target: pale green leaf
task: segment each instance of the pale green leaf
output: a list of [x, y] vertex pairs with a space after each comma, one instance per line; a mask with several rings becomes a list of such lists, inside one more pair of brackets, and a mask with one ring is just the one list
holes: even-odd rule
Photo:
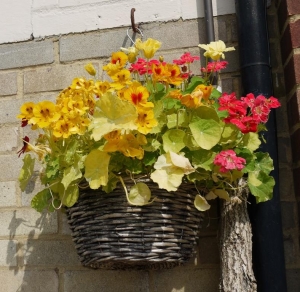
[[23, 166], [20, 172], [19, 177], [18, 179], [20, 183], [20, 187], [22, 191], [24, 191], [34, 171], [34, 167], [35, 159], [32, 158], [30, 154], [26, 154], [24, 158], [23, 159]]
[[210, 209], [211, 206], [208, 203], [204, 197], [198, 194], [195, 197], [194, 204], [197, 210], [198, 209], [200, 211], [206, 211], [206, 210]]
[[181, 149], [185, 147], [184, 140], [185, 132], [181, 130], [177, 129], [173, 129], [168, 131], [162, 136], [163, 140], [163, 147], [165, 151], [166, 152], [167, 152], [171, 151], [176, 153], [180, 151]]
[[150, 203], [149, 202], [151, 197], [151, 192], [149, 188], [145, 183], [139, 182], [132, 187], [131, 186], [130, 192], [127, 199], [130, 204], [139, 206], [143, 206]]
[[46, 208], [49, 206], [49, 201], [51, 198], [51, 194], [49, 189], [45, 189], [41, 191], [34, 196], [31, 201], [31, 207], [35, 209], [36, 211], [41, 212]]
[[110, 155], [107, 153], [96, 149], [91, 151], [86, 158], [85, 163], [85, 173], [84, 175], [86, 179], [89, 183], [91, 189], [97, 189], [101, 186], [105, 186], [107, 184], [108, 180], [108, 167], [110, 159]]
[[82, 174], [78, 166], [78, 164], [74, 164], [73, 166], [69, 167], [68, 168], [64, 170], [64, 175], [61, 181], [61, 182], [64, 186], [65, 189], [67, 189], [70, 184], [76, 180], [82, 177]]
[[218, 123], [214, 120], [199, 120], [195, 122], [190, 124], [190, 128], [195, 140], [200, 147], [204, 149], [209, 150], [217, 144], [221, 138], [222, 128], [219, 123]]
[[256, 153], [255, 154], [256, 158], [255, 163], [255, 168], [256, 170], [260, 170], [268, 174], [274, 169], [273, 162], [272, 158], [270, 157], [268, 153], [258, 152]]
[[230, 200], [229, 194], [226, 190], [222, 189], [214, 189], [213, 191], [217, 197], [218, 196], [220, 198], [225, 200], [228, 201]]
[[217, 195], [212, 191], [210, 191], [205, 197], [206, 200], [211, 200], [217, 198]]
[[167, 121], [168, 119], [167, 126], [169, 129], [174, 128], [180, 126], [187, 126], [187, 116], [186, 111], [180, 110], [179, 109], [178, 113], [171, 114], [167, 116]]
[[159, 188], [165, 189], [168, 191], [176, 191], [182, 182], [182, 179], [184, 175], [184, 173], [182, 169], [174, 167], [175, 168], [167, 168], [155, 170], [151, 175], [151, 179], [159, 185]]
[[92, 138], [97, 141], [98, 141], [106, 134], [112, 131], [125, 129], [126, 130], [134, 130], [138, 128], [135, 122], [137, 118], [137, 111], [134, 105], [126, 100], [122, 100], [117, 96], [110, 93], [105, 93], [96, 103], [93, 118], [89, 128], [92, 132]]
[[62, 198], [61, 199], [63, 204], [68, 207], [72, 207], [77, 201], [79, 196], [79, 190], [77, 184], [72, 184], [74, 185], [70, 185], [66, 190]]
[[273, 196], [273, 188], [275, 184], [275, 181], [273, 177], [268, 175], [264, 172], [262, 171], [258, 171], [260, 172], [252, 172], [248, 174], [248, 185], [251, 192], [256, 198], [256, 203], [263, 202], [270, 200]]
[[250, 133], [245, 134], [243, 138], [243, 141], [244, 147], [248, 149], [253, 152], [254, 151], [258, 149], [261, 143], [261, 142], [257, 133], [252, 132], [248, 132]]
[[192, 152], [192, 163], [194, 167], [199, 168], [199, 167], [209, 171], [211, 171], [213, 167], [213, 162], [215, 155], [216, 154], [212, 151], [207, 150], [203, 149], [199, 149], [199, 150]]
[[218, 124], [220, 120], [216, 111], [216, 110], [210, 107], [206, 106], [200, 106], [195, 110], [195, 114], [201, 119], [210, 120], [210, 119], [215, 120]]

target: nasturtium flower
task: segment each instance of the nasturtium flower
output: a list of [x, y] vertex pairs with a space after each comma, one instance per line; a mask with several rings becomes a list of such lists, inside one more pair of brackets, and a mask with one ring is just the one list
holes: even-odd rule
[[168, 83], [173, 85], [177, 85], [177, 86], [181, 84], [183, 80], [182, 75], [181, 77], [181, 72], [180, 68], [176, 65], [168, 64], [166, 67], [167, 71], [169, 72], [167, 80]]
[[50, 124], [55, 122], [59, 119], [61, 115], [57, 110], [57, 106], [53, 103], [50, 101], [42, 101], [35, 105], [33, 109], [33, 116], [29, 121], [29, 123], [35, 124], [39, 127], [42, 128], [46, 128], [50, 126]]
[[101, 68], [105, 71], [106, 71], [109, 76], [112, 76], [116, 74], [122, 69], [119, 64], [118, 64], [109, 63]]
[[146, 108], [139, 108], [138, 111], [138, 116], [137, 121], [138, 131], [143, 134], [147, 134], [148, 133], [152, 130], [153, 127], [157, 126], [158, 123], [154, 116], [154, 113], [152, 109]]
[[22, 123], [26, 122], [24, 121], [29, 121], [33, 116], [33, 109], [35, 105], [33, 102], [26, 102], [21, 106], [20, 111], [21, 112], [17, 117], [17, 118], [22, 119]]
[[182, 104], [189, 108], [197, 108], [201, 105], [203, 104], [202, 101], [203, 96], [203, 92], [199, 89], [196, 90], [195, 90], [190, 94], [186, 94], [182, 96], [181, 96], [180, 100]]
[[90, 75], [95, 76], [96, 74], [96, 70], [93, 65], [92, 63], [87, 63], [89, 64], [86, 64], [84, 68], [85, 68], [85, 69]]
[[74, 133], [78, 132], [78, 129], [70, 120], [62, 119], [55, 123], [55, 125], [53, 129], [53, 135], [58, 138], [62, 137], [63, 138], [68, 138], [71, 134], [72, 136], [72, 132]]
[[210, 42], [210, 44], [199, 44], [198, 46], [206, 51], [204, 54], [205, 57], [210, 58], [213, 60], [218, 60], [221, 58], [225, 58], [224, 52], [232, 51], [235, 50], [234, 47], [230, 47], [226, 48], [226, 46], [224, 42], [220, 40], [215, 42]]
[[123, 91], [123, 93], [122, 98], [131, 102], [136, 106], [151, 107], [155, 106], [153, 104], [153, 103], [148, 102], [149, 94], [149, 93], [146, 87], [142, 86], [140, 83], [136, 82], [134, 82], [134, 83]]
[[120, 51], [112, 53], [111, 59], [111, 63], [114, 64], [115, 64], [121, 67], [122, 69], [125, 66], [128, 60], [128, 56], [123, 52]]
[[131, 76], [130, 71], [126, 69], [119, 70], [116, 74], [111, 76], [114, 82], [110, 84], [112, 88], [116, 88], [114, 89], [119, 90], [121, 89], [127, 85], [129, 85], [133, 82], [131, 80]]
[[152, 38], [148, 38], [145, 42], [142, 42], [141, 39], [137, 39], [135, 43], [135, 47], [139, 50], [142, 51], [143, 54], [146, 59], [151, 59], [159, 48], [160, 48], [161, 44], [162, 43]]
[[128, 57], [128, 61], [131, 63], [134, 63], [136, 60], [137, 54], [138, 56], [139, 50], [135, 47], [131, 47], [125, 48], [121, 47], [121, 50], [126, 53]]
[[98, 82], [95, 82], [94, 88], [94, 92], [98, 98], [99, 97], [100, 97], [107, 92], [110, 88], [110, 83], [106, 81], [97, 81]]
[[206, 100], [208, 100], [212, 92], [213, 87], [214, 86], [210, 85], [201, 84], [197, 86], [195, 90], [195, 91], [200, 90], [201, 90], [203, 94], [203, 98]]
[[31, 150], [31, 149], [28, 143], [29, 143], [29, 138], [30, 137], [26, 136], [22, 139], [23, 141], [23, 147], [16, 153], [19, 154], [18, 157], [22, 156], [20, 155], [22, 154]]

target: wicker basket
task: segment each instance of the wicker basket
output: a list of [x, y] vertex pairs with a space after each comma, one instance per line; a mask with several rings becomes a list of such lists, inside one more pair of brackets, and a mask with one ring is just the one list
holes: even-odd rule
[[176, 192], [168, 192], [157, 188], [157, 185], [152, 182], [147, 182], [153, 197], [157, 197], [153, 203], [142, 207], [132, 206], [127, 203], [124, 189], [120, 186], [111, 193], [107, 194], [100, 190], [86, 190], [80, 194], [79, 201], [72, 207], [67, 210], [68, 222], [70, 226], [78, 255], [83, 266], [97, 269], [101, 268], [108, 269], [154, 269], [169, 268], [180, 265], [187, 261], [194, 252], [194, 248], [198, 235], [199, 227], [202, 216], [200, 212], [195, 209], [193, 202], [195, 194], [191, 194], [193, 185], [184, 185]]

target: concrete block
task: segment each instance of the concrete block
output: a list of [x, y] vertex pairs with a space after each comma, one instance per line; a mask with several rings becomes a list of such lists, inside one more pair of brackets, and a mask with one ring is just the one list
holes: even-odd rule
[[61, 230], [62, 234], [67, 235], [71, 235], [72, 233], [72, 232], [69, 225], [67, 221], [67, 217], [66, 215], [61, 213], [60, 216], [61, 214], [61, 222], [62, 222], [61, 226]]
[[202, 291], [209, 292], [213, 292], [218, 291], [219, 275], [219, 269], [191, 269], [187, 270], [184, 266], [182, 267], [178, 267], [170, 270], [154, 271], [150, 271], [149, 291], [162, 292], [170, 291], [175, 292]]
[[[85, 71], [84, 67], [85, 63], [80, 63], [82, 64], [63, 65], [48, 67], [39, 68], [25, 72], [24, 75], [24, 93], [33, 93], [49, 91], [55, 91], [63, 89], [69, 86], [74, 78], [79, 77], [84, 77], [91, 80], [91, 76]], [[99, 67], [97, 63], [93, 63], [97, 72]]]
[[1, 140], [0, 147], [0, 151], [13, 151], [17, 150], [20, 140], [18, 129], [18, 127], [9, 125], [8, 125], [0, 128], [0, 134]]
[[6, 182], [0, 182], [0, 206], [3, 207], [16, 206], [17, 201], [16, 194], [17, 193], [16, 182], [14, 181], [10, 181]]
[[1, 291], [10, 292], [22, 291], [23, 292], [58, 292], [59, 283], [58, 282], [58, 277], [57, 273], [53, 270], [16, 270], [18, 271], [10, 270], [2, 270], [0, 274]]
[[20, 108], [23, 102], [23, 101], [18, 99], [2, 100], [0, 98], [0, 111], [1, 123], [14, 123], [19, 121], [16, 117], [20, 112]]
[[0, 47], [0, 69], [6, 69], [23, 67], [32, 66], [51, 63], [54, 61], [53, 42], [49, 40], [38, 42], [30, 42], [18, 43], [2, 45]]
[[1, 174], [1, 181], [9, 181], [16, 180], [19, 176], [20, 170], [23, 165], [23, 163], [22, 158], [19, 158], [17, 154], [18, 153], [11, 155], [0, 155], [0, 161], [1, 169], [6, 171], [2, 171]]
[[18, 242], [15, 240], [0, 240], [0, 266], [8, 266], [13, 267], [17, 266], [17, 246]]
[[11, 73], [6, 73], [0, 74], [0, 96], [13, 95], [17, 94], [18, 89], [17, 86], [17, 72], [9, 72]]
[[0, 236], [30, 235], [49, 234], [57, 233], [58, 228], [57, 225], [57, 214], [55, 213], [50, 214], [40, 213], [32, 209], [18, 209], [16, 210], [4, 210], [0, 212], [0, 223], [1, 221], [0, 230]]
[[48, 241], [46, 240], [28, 240], [24, 246], [22, 247], [24, 256], [24, 262], [25, 266], [53, 266], [57, 267], [64, 266], [76, 266], [81, 267], [81, 264], [77, 255], [74, 244], [71, 239], [69, 240]]
[[[145, 271], [116, 271], [100, 270], [98, 271], [67, 271], [64, 275], [64, 291], [81, 292], [93, 292], [97, 291], [106, 292], [115, 292], [119, 291], [126, 292], [147, 292], [151, 291], [148, 287], [148, 273]], [[169, 290], [167, 288], [164, 292]]]

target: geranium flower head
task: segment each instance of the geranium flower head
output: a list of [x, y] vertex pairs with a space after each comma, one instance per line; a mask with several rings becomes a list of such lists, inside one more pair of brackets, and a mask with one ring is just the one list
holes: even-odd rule
[[207, 68], [201, 68], [201, 71], [204, 72], [210, 73], [213, 72], [218, 72], [223, 69], [225, 69], [228, 63], [227, 61], [216, 61], [214, 62], [208, 62], [208, 63], [206, 67]]
[[215, 42], [210, 42], [210, 44], [199, 44], [198, 46], [206, 51], [204, 54], [205, 57], [210, 58], [213, 60], [218, 60], [221, 58], [225, 58], [224, 52], [232, 51], [235, 50], [234, 47], [230, 47], [226, 48], [226, 46], [224, 42], [220, 40]]
[[236, 156], [236, 153], [232, 150], [224, 150], [215, 156], [214, 161], [213, 163], [218, 166], [220, 166], [220, 172], [226, 173], [227, 172], [231, 170], [241, 170], [245, 167], [246, 161], [244, 158]]
[[181, 59], [173, 60], [174, 65], [175, 64], [180, 65], [190, 64], [197, 60], [200, 60], [200, 57], [198, 56], [193, 56], [188, 52], [184, 53], [180, 58]]

